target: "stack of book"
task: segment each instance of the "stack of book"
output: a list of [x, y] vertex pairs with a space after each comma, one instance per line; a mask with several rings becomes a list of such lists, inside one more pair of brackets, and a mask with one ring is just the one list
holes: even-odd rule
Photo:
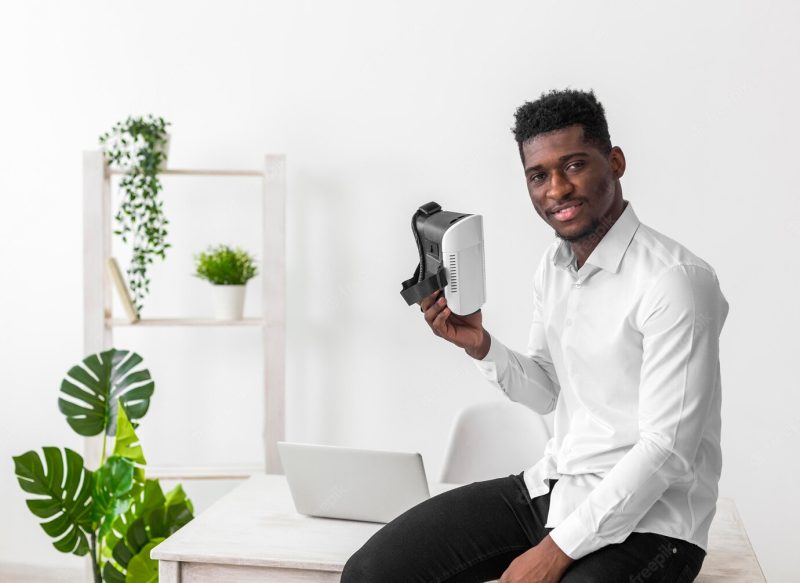
[[118, 264], [114, 257], [107, 258], [107, 266], [110, 277], [113, 282], [127, 316], [129, 322], [132, 323], [139, 321], [139, 314], [130, 296], [129, 291]]

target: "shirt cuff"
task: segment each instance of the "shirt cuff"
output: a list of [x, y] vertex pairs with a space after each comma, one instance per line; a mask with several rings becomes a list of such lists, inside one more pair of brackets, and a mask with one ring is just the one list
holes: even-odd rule
[[551, 538], [559, 548], [573, 560], [577, 560], [594, 551], [605, 546], [592, 530], [587, 529], [586, 523], [579, 514], [580, 506], [579, 506], [553, 529], [549, 534]]
[[490, 345], [489, 350], [483, 359], [472, 359], [478, 369], [491, 381], [498, 382], [498, 377], [502, 376], [508, 362], [507, 348], [493, 336], [487, 332], [490, 339]]

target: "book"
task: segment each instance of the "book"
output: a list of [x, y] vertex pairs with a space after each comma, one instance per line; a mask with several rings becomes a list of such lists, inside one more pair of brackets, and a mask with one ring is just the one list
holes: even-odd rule
[[110, 277], [113, 282], [119, 297], [127, 315], [129, 322], [133, 323], [139, 320], [139, 315], [130, 296], [129, 291], [118, 264], [114, 257], [107, 258], [107, 266]]

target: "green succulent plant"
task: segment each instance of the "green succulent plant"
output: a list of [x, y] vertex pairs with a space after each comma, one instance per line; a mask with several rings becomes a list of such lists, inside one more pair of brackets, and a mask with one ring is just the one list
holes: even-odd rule
[[206, 251], [194, 255], [196, 270], [194, 276], [208, 281], [216, 285], [244, 285], [250, 279], [257, 275], [257, 269], [253, 257], [241, 248], [233, 248], [227, 245], [210, 246]]
[[[157, 562], [149, 557], [150, 550], [193, 518], [193, 505], [179, 484], [165, 495], [158, 480], [145, 477], [146, 460], [132, 420], [142, 418], [147, 411], [155, 387], [148, 370], [137, 368], [143, 359], [135, 352], [113, 349], [86, 357], [82, 363], [71, 368], [60, 389], [59, 408], [72, 428], [82, 436], [104, 435], [100, 466], [94, 472], [85, 468], [82, 456], [69, 448], [42, 447], [43, 457], [34, 449], [13, 457], [16, 476], [22, 490], [30, 495], [26, 503], [31, 512], [42, 520], [41, 525], [57, 550], [81, 556], [91, 553], [95, 583], [114, 582], [144, 583], [158, 580]], [[114, 436], [112, 453], [106, 458], [106, 441], [108, 436]]]

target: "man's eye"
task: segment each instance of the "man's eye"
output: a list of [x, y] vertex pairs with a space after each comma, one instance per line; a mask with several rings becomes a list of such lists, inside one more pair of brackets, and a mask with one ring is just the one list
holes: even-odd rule
[[578, 168], [583, 166], [585, 162], [581, 161], [577, 161], [572, 163], [567, 167], [571, 167], [577, 165]]
[[539, 173], [541, 174], [536, 174], [532, 176], [531, 175], [530, 181], [533, 182], [538, 182], [541, 180], [536, 180], [539, 178], [543, 176], [543, 174]]

